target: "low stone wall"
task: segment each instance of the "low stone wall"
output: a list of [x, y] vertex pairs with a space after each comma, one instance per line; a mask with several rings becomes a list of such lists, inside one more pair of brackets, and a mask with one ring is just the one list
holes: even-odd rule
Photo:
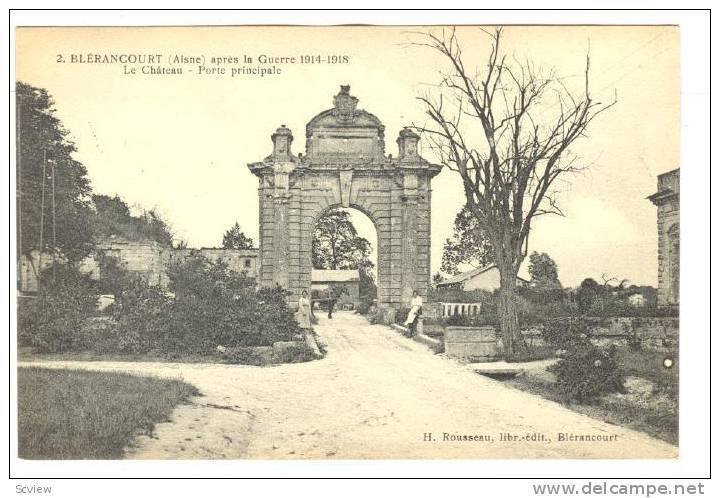
[[620, 347], [626, 347], [634, 343], [642, 349], [656, 351], [677, 352], [679, 345], [679, 319], [675, 317], [617, 317], [608, 319], [587, 318], [592, 331], [591, 339], [597, 344], [602, 346], [614, 344]]
[[[621, 348], [638, 347], [643, 350], [666, 352], [676, 354], [678, 350], [679, 319], [670, 317], [619, 317], [610, 319], [584, 318], [591, 330], [590, 335], [592, 342], [603, 347], [614, 345]], [[443, 333], [446, 355], [468, 361], [492, 361], [500, 359], [502, 351], [502, 339], [500, 333], [492, 326], [466, 327], [446, 326]], [[522, 330], [523, 337], [528, 345], [538, 348], [546, 346], [541, 326]], [[435, 326], [427, 335], [439, 336]]]
[[445, 330], [444, 338], [445, 348], [445, 352], [447, 356], [474, 362], [495, 361], [500, 355], [502, 351], [502, 343], [493, 326], [473, 327], [448, 326]]

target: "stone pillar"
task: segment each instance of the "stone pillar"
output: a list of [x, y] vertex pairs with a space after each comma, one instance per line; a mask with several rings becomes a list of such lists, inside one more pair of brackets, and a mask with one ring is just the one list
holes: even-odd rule
[[288, 289], [290, 285], [290, 261], [289, 238], [290, 227], [289, 218], [289, 206], [292, 196], [290, 189], [290, 174], [295, 170], [296, 164], [291, 153], [291, 146], [293, 139], [291, 131], [283, 125], [271, 136], [273, 143], [272, 165], [273, 181], [273, 188], [272, 199], [274, 207], [272, 260], [273, 272], [273, 284]]
[[417, 268], [418, 260], [417, 243], [418, 219], [417, 215], [418, 203], [418, 196], [416, 192], [417, 178], [415, 174], [406, 174], [404, 178], [404, 193], [402, 197], [403, 203], [402, 244], [402, 277], [401, 300], [403, 305], [409, 302], [417, 285]]
[[397, 141], [399, 154], [399, 163], [401, 167], [406, 168], [403, 173], [402, 210], [403, 221], [402, 226], [402, 270], [401, 305], [408, 305], [414, 290], [422, 291], [424, 295], [424, 289], [418, 289], [418, 212], [419, 190], [417, 167], [420, 160], [417, 149], [419, 136], [407, 127], [400, 131]]

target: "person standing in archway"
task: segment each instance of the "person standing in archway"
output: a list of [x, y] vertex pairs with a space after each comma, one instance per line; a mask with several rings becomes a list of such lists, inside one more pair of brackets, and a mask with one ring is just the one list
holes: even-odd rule
[[335, 295], [334, 290], [331, 285], [328, 290], [328, 318], [332, 320], [332, 313], [337, 300], [336, 296]]
[[308, 298], [308, 294], [306, 290], [303, 290], [300, 298], [298, 301], [298, 310], [296, 314], [296, 318], [300, 328], [306, 331], [312, 328], [310, 301]]
[[422, 314], [423, 301], [417, 290], [414, 290], [410, 305], [411, 307], [405, 322], [405, 326], [407, 326], [412, 336], [416, 334], [417, 327], [417, 323], [419, 319]]

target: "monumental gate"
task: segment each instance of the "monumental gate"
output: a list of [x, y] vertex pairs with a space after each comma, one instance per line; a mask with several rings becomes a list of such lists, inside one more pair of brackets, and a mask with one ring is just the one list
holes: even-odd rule
[[294, 155], [291, 149], [293, 138], [292, 131], [283, 125], [272, 134], [273, 152], [261, 162], [249, 164], [250, 171], [258, 177], [260, 257], [259, 283], [264, 286], [279, 285], [291, 291], [290, 301], [295, 303], [303, 289], [310, 291], [312, 265], [311, 250], [315, 223], [322, 214], [333, 207], [353, 207], [366, 214], [374, 223], [378, 237], [377, 268], [378, 306], [382, 309], [395, 309], [409, 302], [413, 289], [425, 296], [430, 282], [430, 222], [431, 180], [442, 168], [423, 159], [418, 152], [419, 136], [407, 128], [400, 131], [397, 141], [399, 150], [397, 158], [385, 153], [384, 126], [375, 115], [357, 108], [358, 99], [350, 95], [350, 86], [343, 86], [334, 99], [334, 106], [314, 117], [306, 126], [306, 154]]

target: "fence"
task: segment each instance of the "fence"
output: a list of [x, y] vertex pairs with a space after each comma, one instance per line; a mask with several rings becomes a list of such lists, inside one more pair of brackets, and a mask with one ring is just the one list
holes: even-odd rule
[[442, 310], [442, 316], [447, 317], [455, 315], [472, 316], [479, 314], [482, 308], [482, 303], [478, 302], [470, 303], [444, 303], [440, 303]]

